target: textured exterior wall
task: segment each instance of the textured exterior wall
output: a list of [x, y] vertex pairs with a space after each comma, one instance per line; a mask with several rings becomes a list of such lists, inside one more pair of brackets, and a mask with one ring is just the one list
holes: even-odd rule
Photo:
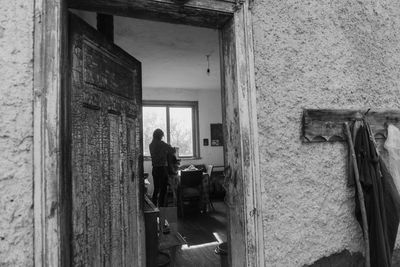
[[300, 138], [302, 108], [371, 108], [375, 109], [400, 108], [400, 3], [396, 0], [335, 1], [321, 0], [308, 1], [292, 0], [288, 1], [256, 0], [253, 8], [258, 120], [260, 139], [260, 160], [261, 172], [266, 191], [263, 195], [263, 218], [266, 260], [266, 266], [302, 266], [347, 248], [351, 252], [364, 250], [361, 231], [353, 216], [354, 204], [354, 190], [346, 186], [346, 161], [347, 150], [343, 144], [302, 144]]
[[15, 0], [13, 1], [1, 1], [0, 10], [0, 266], [33, 266], [33, 222], [32, 145], [32, 108], [33, 50], [33, 1]]

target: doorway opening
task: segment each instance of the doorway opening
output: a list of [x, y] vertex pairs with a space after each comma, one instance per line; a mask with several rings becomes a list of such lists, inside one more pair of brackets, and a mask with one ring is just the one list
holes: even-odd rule
[[[220, 266], [220, 255], [215, 254], [216, 247], [227, 240], [227, 209], [224, 199], [225, 195], [224, 182], [224, 160], [222, 120], [220, 44], [219, 30], [213, 29], [115, 16], [113, 20], [114, 32], [113, 37], [114, 43], [130, 54], [142, 63], [142, 97], [144, 174], [147, 198], [151, 199], [154, 194], [154, 180], [152, 176], [152, 165], [149, 148], [154, 129], [162, 129], [165, 134], [164, 140], [176, 149], [179, 162], [176, 173], [169, 176], [169, 181], [165, 204], [166, 207], [158, 207], [160, 212], [159, 219], [165, 216], [167, 221], [162, 235], [158, 239], [160, 252], [170, 255], [171, 266], [188, 266], [193, 265]], [[73, 10], [75, 14], [82, 18], [94, 28], [98, 25], [97, 13]], [[201, 178], [196, 185], [183, 189], [180, 183], [180, 179], [194, 179], [194, 173], [200, 173]], [[148, 262], [159, 252], [157, 247], [147, 246]]]
[[[256, 124], [254, 75], [252, 53], [251, 19], [248, 1], [217, 1], [211, 4], [207, 1], [188, 1], [184, 7], [171, 1], [119, 1], [118, 4], [92, 0], [83, 4], [79, 1], [59, 2], [45, 1], [37, 4], [36, 9], [43, 16], [35, 16], [36, 29], [35, 34], [35, 91], [44, 93], [35, 99], [35, 148], [37, 152], [35, 158], [35, 183], [40, 186], [35, 189], [35, 259], [36, 264], [40, 265], [44, 262], [60, 265], [68, 256], [63, 248], [67, 246], [68, 228], [63, 220], [68, 214], [67, 205], [62, 201], [57, 204], [68, 192], [65, 188], [65, 174], [62, 170], [61, 158], [57, 155], [48, 152], [56, 148], [40, 145], [47, 144], [48, 138], [53, 138], [63, 144], [59, 129], [52, 129], [63, 123], [62, 114], [50, 103], [63, 103], [62, 92], [66, 75], [64, 68], [65, 58], [64, 42], [66, 35], [66, 16], [67, 7], [90, 10], [97, 12], [167, 21], [218, 28], [221, 40], [222, 74], [222, 120], [225, 146], [224, 153], [224, 170], [227, 187], [228, 232], [227, 237], [229, 245], [229, 260], [232, 266], [263, 266], [263, 245], [261, 217], [261, 193], [258, 169], [257, 133]], [[60, 189], [55, 188], [54, 184], [60, 185]], [[143, 261], [137, 261], [140, 267]], [[196, 146], [192, 149], [196, 153]], [[212, 140], [210, 136], [209, 147]], [[199, 140], [202, 145], [203, 140]]]

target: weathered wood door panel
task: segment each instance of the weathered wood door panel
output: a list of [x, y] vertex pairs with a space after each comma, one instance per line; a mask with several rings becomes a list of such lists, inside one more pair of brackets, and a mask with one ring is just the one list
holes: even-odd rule
[[141, 194], [140, 159], [142, 154], [141, 129], [141, 63], [118, 47], [109, 42], [99, 33], [77, 17], [70, 14], [69, 35], [69, 57], [71, 69], [70, 93], [71, 161], [71, 184], [72, 202], [71, 206], [72, 238], [71, 246], [72, 250], [71, 261], [74, 266], [141, 266], [144, 253], [143, 218], [140, 203]]
[[[242, 162], [240, 160], [242, 156], [242, 151], [240, 127], [239, 106], [239, 90], [237, 87], [238, 74], [236, 68], [225, 67], [223, 72], [225, 85], [222, 91], [222, 100], [224, 104], [223, 114], [224, 122], [223, 126], [224, 134], [224, 141], [226, 176], [225, 185], [227, 190], [227, 194], [225, 201], [228, 207], [228, 242], [230, 246], [230, 253], [232, 254], [230, 266], [246, 266], [246, 252], [243, 248], [243, 244], [246, 240], [245, 232], [241, 231], [246, 223], [244, 216], [244, 209], [243, 205], [244, 201], [243, 186]], [[236, 66], [237, 57], [235, 43], [235, 26], [232, 19], [221, 31], [223, 37], [222, 48], [223, 57], [225, 66]], [[234, 242], [234, 240], [242, 240], [242, 242]]]

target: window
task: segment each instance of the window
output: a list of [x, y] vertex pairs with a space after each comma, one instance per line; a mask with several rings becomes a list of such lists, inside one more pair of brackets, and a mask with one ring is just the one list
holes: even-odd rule
[[162, 129], [165, 135], [164, 140], [173, 146], [179, 148], [179, 157], [199, 157], [198, 112], [198, 102], [174, 101], [143, 101], [143, 134], [144, 156], [150, 156], [149, 145], [151, 143], [153, 131], [158, 128]]

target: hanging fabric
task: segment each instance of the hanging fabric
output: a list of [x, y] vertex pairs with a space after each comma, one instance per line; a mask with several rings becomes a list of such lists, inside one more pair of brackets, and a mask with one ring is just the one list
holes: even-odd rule
[[385, 148], [388, 152], [388, 168], [392, 176], [398, 192], [400, 192], [400, 130], [396, 127], [393, 125], [389, 125], [387, 129], [388, 133], [386, 141], [384, 145]]
[[[370, 258], [371, 266], [382, 267], [391, 267], [391, 259], [400, 219], [400, 197], [395, 185], [392, 177], [384, 164], [378, 154], [373, 137], [367, 123], [365, 122], [357, 131], [354, 145], [359, 173], [360, 180], [362, 187], [366, 209], [367, 217], [370, 248]], [[360, 207], [357, 195], [356, 193], [356, 217], [362, 228], [363, 227]]]

